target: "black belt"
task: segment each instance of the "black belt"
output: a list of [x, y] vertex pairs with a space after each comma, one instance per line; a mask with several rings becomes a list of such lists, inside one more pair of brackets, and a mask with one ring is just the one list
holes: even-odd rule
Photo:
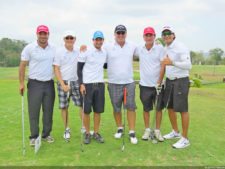
[[35, 79], [30, 79], [30, 78], [27, 80], [32, 81], [43, 83], [48, 83], [54, 81], [52, 79], [47, 81], [42, 81]]
[[84, 85], [88, 85], [97, 86], [105, 84], [101, 82], [99, 83], [88, 83]]

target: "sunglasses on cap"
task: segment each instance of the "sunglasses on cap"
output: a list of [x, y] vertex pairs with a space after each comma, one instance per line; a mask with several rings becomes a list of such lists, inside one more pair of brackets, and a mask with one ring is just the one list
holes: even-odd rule
[[119, 31], [115, 33], [118, 35], [120, 35], [120, 34], [124, 35], [126, 33], [122, 31]]
[[163, 33], [162, 31], [162, 36], [169, 36], [173, 34], [171, 31], [164, 31]]
[[70, 36], [65, 37], [66, 40], [74, 40], [74, 37]]

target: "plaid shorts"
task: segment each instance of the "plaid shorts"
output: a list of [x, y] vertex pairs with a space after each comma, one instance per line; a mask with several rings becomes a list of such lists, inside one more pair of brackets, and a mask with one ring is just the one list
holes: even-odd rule
[[[70, 86], [69, 97], [73, 99], [74, 105], [79, 106], [81, 106], [80, 96], [79, 89], [79, 85], [78, 81], [70, 81]], [[63, 91], [63, 90], [59, 82], [57, 82], [58, 95], [59, 99], [59, 108], [61, 108], [59, 109], [68, 108], [69, 104], [69, 100], [71, 100], [67, 98], [68, 93]], [[68, 84], [68, 81], [64, 81], [65, 84]]]
[[108, 89], [111, 100], [111, 101], [113, 108], [114, 112], [121, 112], [121, 109], [123, 101], [123, 91], [125, 86], [127, 89], [127, 104], [125, 105], [126, 109], [133, 111], [135, 111], [136, 107], [135, 96], [135, 82], [132, 83], [128, 84], [115, 84], [109, 83], [108, 85]]

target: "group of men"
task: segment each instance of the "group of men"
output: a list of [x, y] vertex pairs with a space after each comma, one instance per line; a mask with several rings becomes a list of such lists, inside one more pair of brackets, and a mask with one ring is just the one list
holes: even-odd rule
[[[188, 49], [182, 44], [175, 40], [176, 36], [174, 30], [168, 26], [163, 27], [162, 34], [162, 38], [165, 44], [165, 47], [155, 42], [156, 34], [154, 28], [150, 27], [145, 28], [143, 32], [144, 45], [139, 47], [132, 43], [126, 41], [127, 33], [127, 28], [123, 25], [119, 25], [115, 27], [114, 33], [115, 41], [104, 45], [104, 34], [100, 31], [95, 31], [92, 38], [93, 46], [87, 48], [84, 44], [79, 50], [74, 47], [76, 37], [74, 31], [66, 31], [63, 36], [64, 46], [56, 50], [48, 43], [49, 33], [48, 27], [44, 25], [37, 26], [37, 41], [27, 45], [24, 49], [21, 55], [21, 61], [19, 70], [20, 90], [21, 95], [23, 95], [25, 87], [24, 83], [26, 66], [29, 62], [29, 71], [27, 87], [28, 91], [28, 106], [31, 136], [30, 137], [30, 145], [33, 146], [39, 134], [39, 117], [41, 106], [43, 111], [43, 124], [42, 139], [50, 143], [55, 142], [50, 133], [52, 129], [52, 119], [55, 95], [53, 73], [56, 76], [59, 102], [59, 108], [61, 109], [65, 130], [63, 135], [64, 139], [70, 139], [70, 130], [68, 120], [68, 110], [70, 97], [76, 106], [80, 107], [80, 116], [82, 123], [82, 131], [84, 134], [84, 144], [90, 144], [92, 138], [100, 143], [104, 143], [104, 139], [99, 130], [101, 115], [104, 111], [105, 105], [105, 96], [104, 69], [107, 69], [108, 81], [108, 91], [113, 109], [113, 113], [117, 128], [114, 138], [119, 139], [125, 135], [121, 109], [122, 105], [126, 107], [130, 141], [133, 145], [139, 143], [135, 133], [136, 115], [135, 90], [135, 84], [133, 76], [133, 61], [134, 57], [139, 57], [140, 77], [140, 99], [143, 105], [143, 116], [145, 129], [141, 140], [148, 140], [152, 131], [157, 140], [162, 142], [166, 139], [181, 138], [172, 146], [175, 148], [184, 148], [190, 145], [188, 138], [189, 115], [188, 110], [189, 74], [191, 67], [190, 54]], [[162, 136], [160, 130], [163, 108], [168, 108], [169, 117], [173, 130], [169, 134]], [[150, 128], [150, 112], [154, 107], [156, 112], [156, 125]], [[180, 112], [182, 119], [182, 134], [179, 132], [176, 117], [176, 112]], [[93, 133], [90, 132], [90, 113], [94, 111], [94, 126]], [[126, 103], [124, 104], [124, 97], [126, 97]], [[165, 83], [162, 82], [165, 75]]]

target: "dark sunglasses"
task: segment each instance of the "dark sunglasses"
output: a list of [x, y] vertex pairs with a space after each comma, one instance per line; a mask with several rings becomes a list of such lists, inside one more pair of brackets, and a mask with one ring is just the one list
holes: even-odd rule
[[115, 34], [119, 35], [122, 34], [123, 35], [126, 33], [124, 32], [120, 31]]
[[171, 31], [164, 31], [166, 32], [162, 32], [162, 36], [169, 36], [173, 34]]
[[70, 36], [65, 37], [66, 40], [74, 40], [74, 37]]

